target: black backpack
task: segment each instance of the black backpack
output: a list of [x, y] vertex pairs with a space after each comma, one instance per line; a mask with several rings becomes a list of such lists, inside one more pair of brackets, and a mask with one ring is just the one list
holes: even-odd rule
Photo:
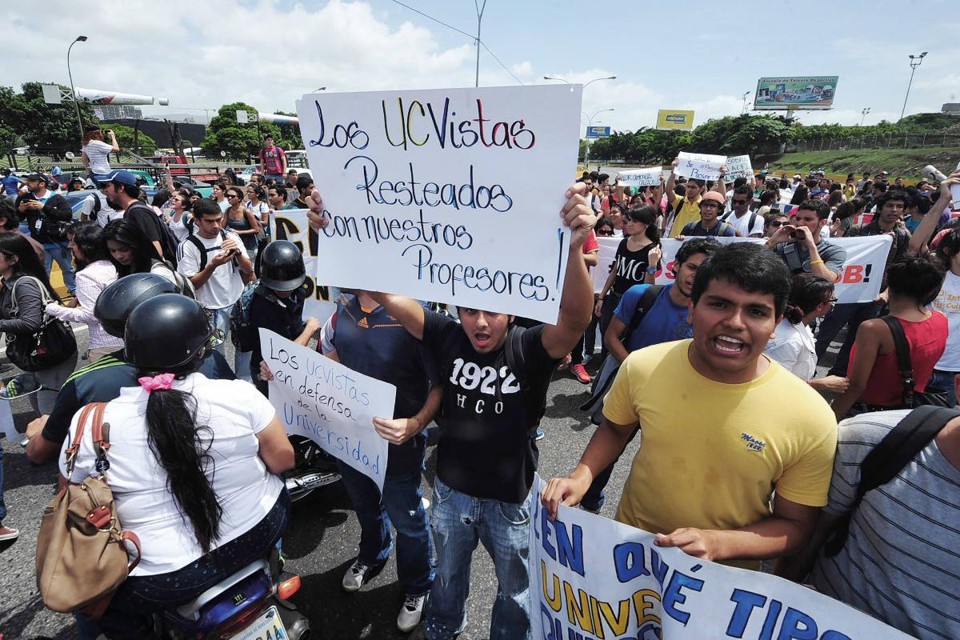
[[866, 456], [860, 466], [860, 481], [857, 486], [854, 501], [848, 512], [835, 522], [824, 543], [823, 549], [827, 557], [834, 557], [842, 550], [848, 537], [851, 517], [867, 492], [882, 486], [897, 476], [900, 471], [921, 451], [930, 443], [949, 421], [960, 415], [957, 409], [925, 405], [914, 409], [889, 432]]
[[161, 258], [169, 262], [176, 268], [177, 262], [177, 250], [178, 244], [176, 239], [169, 227], [160, 218], [152, 208], [142, 203], [138, 202], [131, 205], [125, 213], [124, 218], [126, 219], [128, 213], [132, 210], [142, 208], [155, 220], [158, 230], [159, 240], [162, 250]]
[[[220, 251], [221, 247], [220, 245], [208, 248], [204, 246], [197, 236], [191, 233], [183, 242], [189, 242], [195, 246], [199, 253], [199, 271], [202, 271], [206, 266], [208, 262], [207, 254], [210, 252], [216, 252]], [[219, 232], [222, 240], [227, 239], [227, 232], [221, 228]]]

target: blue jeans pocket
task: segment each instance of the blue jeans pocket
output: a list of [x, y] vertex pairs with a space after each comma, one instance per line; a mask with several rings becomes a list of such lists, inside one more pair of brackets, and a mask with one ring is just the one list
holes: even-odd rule
[[519, 504], [503, 502], [499, 502], [498, 506], [500, 514], [509, 524], [516, 526], [524, 526], [528, 524], [530, 520], [530, 513], [528, 505], [524, 503]]

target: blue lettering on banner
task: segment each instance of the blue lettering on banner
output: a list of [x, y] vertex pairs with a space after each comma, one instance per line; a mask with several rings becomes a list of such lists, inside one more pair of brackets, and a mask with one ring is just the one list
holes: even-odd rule
[[754, 611], [767, 609], [759, 635], [757, 640], [852, 640], [847, 635], [835, 630], [826, 630], [821, 634], [816, 620], [808, 614], [793, 607], [787, 607], [785, 611], [783, 605], [779, 600], [771, 599], [768, 604], [768, 598], [762, 594], [735, 588], [729, 599], [737, 604], [726, 629], [726, 637], [743, 638]]
[[[582, 533], [582, 527], [578, 525], [572, 525], [572, 539], [568, 532], [565, 524], [558, 519], [550, 521], [546, 510], [539, 509], [541, 526], [539, 537], [544, 550], [551, 558], [581, 576], [585, 575]], [[555, 533], [556, 547], [550, 544], [551, 535]]]

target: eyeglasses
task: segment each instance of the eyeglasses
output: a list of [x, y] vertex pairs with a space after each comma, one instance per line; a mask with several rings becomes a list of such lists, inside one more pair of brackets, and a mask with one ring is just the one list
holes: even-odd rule
[[778, 228], [782, 226], [783, 222], [776, 220], [772, 220], [774, 221], [770, 221], [769, 225], [772, 227]]
[[236, 194], [234, 194], [230, 193], [232, 194], [227, 194], [226, 198], [240, 198], [240, 196]]
[[829, 299], [829, 302], [834, 304], [838, 302], [838, 298], [837, 297], [833, 297]]

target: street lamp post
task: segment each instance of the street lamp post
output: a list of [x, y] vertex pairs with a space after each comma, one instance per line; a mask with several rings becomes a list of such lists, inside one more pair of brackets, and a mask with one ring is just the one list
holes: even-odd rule
[[751, 92], [752, 91], [748, 90], [742, 96], [743, 105], [741, 113], [741, 116], [745, 114], [747, 110], [747, 99]]
[[904, 116], [908, 98], [916, 68], [920, 66], [924, 57], [926, 56], [928, 52], [923, 52], [918, 55], [910, 54], [909, 57], [910, 61], [911, 73], [900, 118], [901, 121]]
[[[613, 108], [602, 109], [597, 111], [587, 118], [587, 133], [593, 124], [594, 120], [598, 114], [602, 113], [615, 111], [614, 107]], [[588, 167], [590, 144], [590, 138], [586, 136], [586, 144], [584, 156], [584, 168]], [[586, 111], [581, 113], [586, 116]]]
[[867, 114], [870, 113], [871, 109], [870, 107], [866, 107], [861, 110], [862, 118], [861, 116], [860, 126], [863, 126], [863, 123]]
[[67, 55], [68, 76], [70, 81], [71, 93], [75, 104], [77, 119], [81, 138], [83, 135], [83, 128], [79, 105], [72, 77], [72, 72], [70, 62], [70, 55], [72, 47], [78, 42], [84, 42], [87, 40], [87, 36], [81, 35], [74, 40], [68, 48]]
[[[606, 77], [596, 78], [589, 81], [582, 86], [585, 88], [595, 82], [605, 80], [615, 80], [618, 76], [610, 76]], [[567, 84], [574, 84], [563, 78], [559, 77], [547, 76], [543, 76], [543, 79], [548, 80], [554, 80], [563, 82]]]
[[[609, 80], [615, 80], [618, 76], [610, 76], [608, 77], [602, 77], [593, 79], [587, 82], [583, 86], [584, 89], [591, 84], [595, 82]], [[543, 76], [543, 80], [551, 80], [563, 82], [567, 84], [574, 84], [569, 81], [561, 77], [547, 76]], [[609, 109], [603, 109], [594, 113], [588, 120], [587, 129], [592, 125], [593, 119], [597, 114], [609, 111], [615, 111], [611, 108]], [[590, 143], [589, 138], [586, 138], [586, 144], [584, 166], [586, 166], [588, 160]]]
[[327, 87], [326, 86], [322, 86], [313, 90], [314, 93], [325, 91]]

